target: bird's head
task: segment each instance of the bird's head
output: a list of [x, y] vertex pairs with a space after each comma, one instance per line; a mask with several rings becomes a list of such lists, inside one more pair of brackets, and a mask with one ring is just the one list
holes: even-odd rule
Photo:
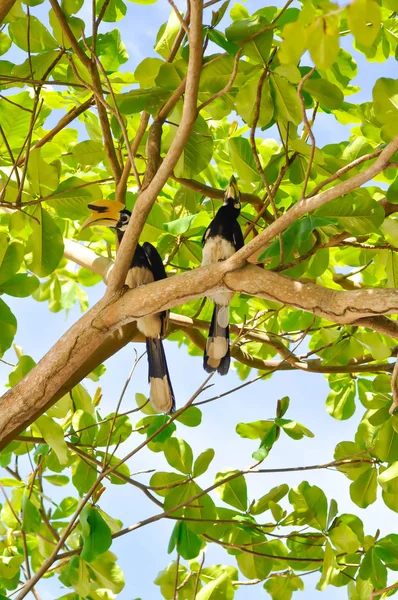
[[99, 200], [89, 204], [88, 208], [93, 212], [82, 225], [81, 230], [94, 226], [105, 226], [116, 229], [117, 232], [122, 235], [127, 227], [130, 219], [131, 213], [127, 210], [123, 204], [117, 201], [107, 200]]
[[227, 205], [233, 203], [234, 208], [240, 210], [241, 205], [240, 204], [240, 192], [238, 187], [237, 182], [234, 176], [232, 176], [229, 181], [224, 197], [224, 205]]

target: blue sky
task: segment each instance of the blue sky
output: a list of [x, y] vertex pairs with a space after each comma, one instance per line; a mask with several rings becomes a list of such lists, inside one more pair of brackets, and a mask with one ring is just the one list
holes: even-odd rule
[[[177, 434], [191, 443], [195, 456], [208, 447], [216, 448], [216, 456], [209, 471], [199, 482], [204, 487], [211, 484], [216, 471], [230, 467], [244, 468], [250, 465], [255, 443], [240, 438], [235, 432], [237, 422], [264, 419], [274, 416], [277, 399], [288, 394], [291, 400], [288, 416], [301, 422], [314, 432], [316, 438], [294, 441], [286, 437], [280, 440], [266, 462], [267, 467], [276, 468], [326, 462], [332, 459], [335, 445], [341, 440], [352, 440], [362, 412], [361, 405], [353, 418], [346, 422], [335, 421], [326, 413], [325, 402], [329, 389], [323, 376], [298, 372], [283, 372], [205, 406], [203, 412], [203, 423], [199, 429], [189, 429], [179, 424]], [[122, 600], [157, 600], [162, 597], [153, 582], [156, 576], [176, 555], [167, 556], [166, 547], [174, 522], [163, 520], [116, 540], [112, 550], [117, 554], [126, 579], [126, 587], [118, 597]], [[247, 478], [250, 498], [258, 498], [278, 483], [287, 482], [293, 487], [304, 479], [323, 488], [327, 496], [338, 501], [340, 512], [355, 512], [364, 521], [366, 532], [373, 535], [378, 528], [386, 534], [397, 517], [380, 502], [364, 511], [351, 503], [348, 492], [349, 482], [343, 475], [332, 471], [313, 471], [303, 476], [299, 474], [266, 476], [254, 475]], [[19, 323], [16, 342], [37, 361], [81, 315], [76, 307], [69, 314], [49, 312], [46, 305], [31, 300], [7, 299]], [[119, 27], [131, 59], [123, 68], [131, 71], [145, 56], [154, 56], [153, 43], [160, 24], [168, 18], [169, 6], [165, 0], [161, 0], [156, 4], [145, 6], [129, 3], [127, 17], [116, 24], [104, 24], [103, 31]], [[178, 348], [176, 344], [165, 342], [168, 361], [178, 407], [183, 405], [205, 378], [201, 358], [188, 356], [184, 347]], [[103, 509], [123, 521], [125, 527], [157, 512], [142, 494], [129, 486], [109, 486], [100, 503]], [[134, 358], [133, 346], [128, 346], [107, 362], [107, 371], [101, 382], [103, 393], [101, 412], [105, 415], [113, 410]], [[391, 75], [391, 63], [367, 63], [362, 55], [355, 53], [360, 75], [353, 83], [361, 87], [361, 92], [350, 100], [370, 101], [372, 87], [378, 77]], [[341, 126], [330, 116], [320, 114], [317, 118], [315, 133], [319, 145], [348, 139], [349, 128]], [[144, 358], [137, 369], [123, 403], [123, 411], [135, 407], [135, 392], [147, 393], [147, 366]], [[346, 590], [332, 587], [321, 594], [314, 589], [319, 575], [304, 578], [306, 589], [304, 593], [297, 592], [297, 598], [335, 600], [346, 598]], [[129, 464], [132, 472], [150, 468], [170, 470], [163, 455], [142, 451]], [[232, 369], [226, 378], [213, 377], [214, 387], [203, 398], [227, 391], [241, 383]], [[39, 587], [42, 600], [52, 600], [66, 592], [53, 580], [45, 580]], [[217, 547], [208, 549], [206, 564], [235, 564], [233, 557]], [[246, 600], [267, 596], [260, 586], [238, 588], [236, 600]], [[105, 287], [101, 284], [87, 290], [91, 306], [101, 297]], [[86, 2], [78, 16], [89, 23], [91, 2]], [[46, 4], [31, 9], [32, 14], [43, 18], [50, 5]], [[122, 449], [125, 453], [143, 439], [136, 434]], [[250, 0], [245, 4], [251, 13], [265, 3]], [[8, 380], [8, 368], [0, 365], [0, 384]], [[61, 492], [48, 484], [48, 494], [56, 496]], [[5, 358], [13, 362], [16, 358], [11, 350]], [[346, 38], [343, 44], [350, 50], [350, 40]], [[95, 385], [88, 381], [89, 391], [94, 391]], [[137, 344], [139, 354], [145, 349]], [[272, 4], [280, 6], [284, 3], [278, 1]]]

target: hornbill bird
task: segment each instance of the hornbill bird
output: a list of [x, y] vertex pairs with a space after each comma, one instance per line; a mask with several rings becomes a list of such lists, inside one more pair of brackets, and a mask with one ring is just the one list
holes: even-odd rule
[[[162, 339], [165, 335], [167, 326], [169, 311], [160, 312], [137, 319], [138, 330], [146, 336], [146, 345], [148, 361], [148, 380], [150, 384], [150, 402], [156, 412], [172, 413], [175, 409], [175, 399], [168, 370]], [[167, 277], [161, 257], [155, 247], [148, 242], [144, 242], [142, 246], [138, 243], [126, 279], [126, 285], [131, 288], [150, 283]], [[127, 228], [132, 213], [127, 210], [123, 204], [117, 201], [101, 200], [89, 204], [88, 208], [93, 212], [90, 216], [82, 225], [82, 229], [92, 226], [107, 226], [116, 230], [118, 245], [119, 245]]]
[[[232, 176], [225, 192], [223, 205], [219, 210], [207, 229], [202, 239], [203, 249], [202, 266], [207, 266], [229, 258], [244, 245], [244, 240], [240, 225], [237, 220], [240, 213], [240, 194], [236, 179]], [[204, 353], [204, 369], [208, 372], [218, 371], [221, 375], [227, 374], [229, 369], [230, 361], [229, 334], [229, 305], [234, 293], [223, 291], [219, 291], [208, 297], [214, 302], [214, 309], [208, 337]]]

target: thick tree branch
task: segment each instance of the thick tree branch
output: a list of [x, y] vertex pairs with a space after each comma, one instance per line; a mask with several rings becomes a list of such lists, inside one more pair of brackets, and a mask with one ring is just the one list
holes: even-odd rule
[[14, 5], [16, 1], [17, 0], [1, 0], [0, 5], [0, 24], [2, 24], [5, 18]]
[[190, 135], [196, 116], [197, 97], [202, 60], [202, 0], [192, 0], [190, 4], [191, 10], [191, 22], [189, 40], [190, 50], [185, 98], [182, 118], [174, 139], [166, 156], [149, 185], [139, 196], [134, 208], [132, 217], [119, 249], [117, 261], [108, 285], [108, 297], [123, 286], [131, 260], [138, 242], [139, 236], [155, 200], [176, 164]]

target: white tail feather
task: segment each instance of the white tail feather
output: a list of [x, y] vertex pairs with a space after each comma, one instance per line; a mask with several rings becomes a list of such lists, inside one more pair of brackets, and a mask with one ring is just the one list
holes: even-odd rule
[[156, 412], [162, 413], [167, 413], [171, 411], [173, 405], [173, 401], [169, 384], [166, 375], [162, 379], [158, 378], [150, 378], [150, 401], [152, 406]]

